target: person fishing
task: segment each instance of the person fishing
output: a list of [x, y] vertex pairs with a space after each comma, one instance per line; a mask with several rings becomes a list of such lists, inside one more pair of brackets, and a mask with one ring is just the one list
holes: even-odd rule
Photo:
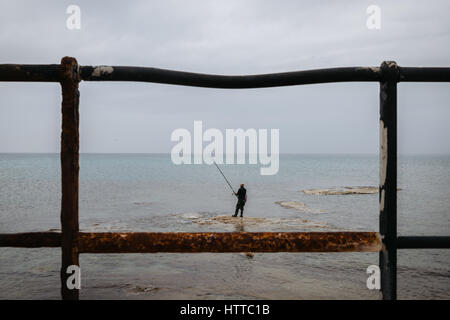
[[244, 185], [245, 184], [241, 184], [239, 189], [237, 193], [235, 192], [230, 183], [221, 170], [215, 161], [214, 160], [214, 164], [221, 174], [232, 191], [233, 195], [237, 196], [238, 200], [236, 207], [235, 213], [232, 217], [237, 217], [238, 211], [241, 210], [240, 218], [241, 217], [243, 217], [243, 212], [245, 204], [247, 200], [246, 188], [245, 190]]
[[243, 213], [245, 204], [247, 200], [246, 189], [244, 188], [244, 184], [241, 184], [239, 189], [237, 193], [233, 192], [233, 193], [236, 197], [237, 195], [238, 201], [236, 205], [235, 213], [233, 216], [233, 217], [237, 217], [239, 209], [241, 211], [240, 216], [241, 217], [243, 217]]

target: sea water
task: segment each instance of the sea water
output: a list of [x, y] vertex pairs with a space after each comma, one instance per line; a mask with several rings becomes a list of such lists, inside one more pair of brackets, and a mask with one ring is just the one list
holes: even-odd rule
[[[379, 186], [379, 160], [377, 155], [280, 155], [280, 170], [275, 176], [260, 176], [260, 165], [222, 165], [221, 169], [236, 189], [243, 182], [249, 193], [243, 219], [232, 220], [236, 199], [214, 165], [173, 165], [168, 154], [80, 154], [79, 218], [81, 231], [103, 232], [130, 231], [192, 232], [269, 231], [379, 231], [378, 194], [324, 195], [304, 194], [303, 189], [363, 186]], [[80, 256], [81, 276], [80, 299], [380, 299], [379, 290], [369, 290], [366, 285], [368, 265], [378, 265], [378, 253], [257, 253], [252, 256], [237, 253], [159, 254], [85, 254]], [[60, 230], [60, 166], [58, 154], [0, 154], [0, 233]], [[450, 155], [399, 155], [398, 167], [398, 235], [449, 235], [450, 219]], [[60, 248], [29, 249], [15, 248], [0, 248], [0, 299], [59, 299], [59, 288]], [[450, 252], [446, 250], [398, 250], [398, 298], [403, 299], [450, 299]], [[299, 203], [295, 209], [279, 205], [280, 200]]]

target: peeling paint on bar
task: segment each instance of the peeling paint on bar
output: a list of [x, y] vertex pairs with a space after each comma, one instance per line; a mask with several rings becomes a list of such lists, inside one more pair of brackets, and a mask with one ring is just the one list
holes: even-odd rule
[[379, 207], [380, 207], [379, 209], [380, 211], [384, 211], [385, 207], [385, 191], [386, 190], [382, 189], [380, 195]]
[[380, 71], [380, 67], [359, 67], [361, 68], [357, 68], [357, 70], [370, 71], [372, 71], [374, 73], [379, 73]]
[[397, 296], [397, 247], [396, 243], [397, 237], [397, 83], [400, 79], [400, 70], [396, 63], [392, 61], [386, 61], [381, 64], [380, 99], [380, 183], [379, 204], [380, 220], [379, 231], [382, 238], [383, 247], [379, 254], [379, 260], [381, 275], [382, 298], [388, 300], [395, 300]]
[[387, 152], [388, 146], [388, 138], [387, 140], [388, 132], [388, 128], [384, 126], [384, 121], [380, 119], [380, 186], [384, 186], [386, 179], [386, 173], [388, 158]]
[[114, 68], [110, 66], [97, 66], [99, 67], [94, 67], [94, 69], [92, 73], [92, 77], [99, 77], [107, 75], [112, 74], [114, 70]]
[[79, 233], [78, 242], [80, 253], [155, 253], [160, 252], [177, 253], [226, 252], [378, 252], [381, 248], [381, 240], [377, 232], [312, 232], [308, 233], [292, 232], [257, 232], [253, 233], [243, 232], [201, 233], [179, 233], [175, 232], [161, 233], [132, 233]]

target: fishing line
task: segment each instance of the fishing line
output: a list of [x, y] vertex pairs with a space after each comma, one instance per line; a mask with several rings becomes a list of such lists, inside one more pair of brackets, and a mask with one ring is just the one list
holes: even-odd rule
[[214, 163], [216, 167], [219, 171], [227, 183], [230, 188], [233, 192], [235, 195], [235, 192], [232, 187], [228, 180], [223, 173], [214, 160], [213, 163]]

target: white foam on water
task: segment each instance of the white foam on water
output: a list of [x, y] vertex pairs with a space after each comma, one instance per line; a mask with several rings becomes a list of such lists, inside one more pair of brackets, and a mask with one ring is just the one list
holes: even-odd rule
[[185, 214], [181, 214], [180, 217], [186, 219], [198, 219], [202, 218], [202, 215], [199, 213], [183, 213]]

